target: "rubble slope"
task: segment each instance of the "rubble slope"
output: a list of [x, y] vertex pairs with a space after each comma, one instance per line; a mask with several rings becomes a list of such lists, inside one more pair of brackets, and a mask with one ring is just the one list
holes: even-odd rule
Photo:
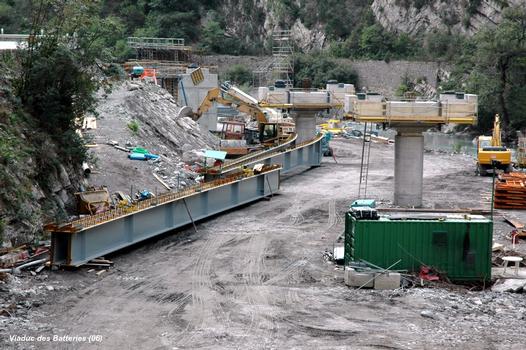
[[[173, 188], [177, 187], [178, 180], [180, 187], [194, 183], [196, 175], [186, 166], [183, 160], [192, 163], [199, 159], [197, 150], [214, 149], [218, 142], [217, 138], [207, 131], [200, 129], [199, 125], [186, 115], [185, 110], [176, 104], [175, 99], [165, 90], [153, 84], [124, 82], [115, 86], [110, 94], [102, 94], [97, 109], [97, 127], [85, 133], [93, 138], [90, 142], [98, 146], [91, 148], [94, 159], [93, 171], [88, 182], [94, 186], [107, 186], [110, 192], [119, 191], [127, 192], [146, 189], [153, 192], [163, 192], [167, 190], [152, 174], [156, 173]], [[157, 161], [134, 161], [128, 159], [128, 153], [118, 149], [108, 143], [115, 140], [120, 147], [145, 147], [149, 152], [161, 156]]]

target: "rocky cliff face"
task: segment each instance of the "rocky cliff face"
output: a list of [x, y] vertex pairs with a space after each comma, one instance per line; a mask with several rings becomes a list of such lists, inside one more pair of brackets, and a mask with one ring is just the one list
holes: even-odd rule
[[435, 30], [452, 30], [453, 32], [471, 35], [488, 25], [495, 25], [500, 22], [504, 7], [524, 4], [524, 0], [460, 0], [456, 1], [436, 0], [382, 0], [364, 1], [360, 0], [330, 1], [324, 3], [311, 0], [293, 0], [288, 2], [272, 0], [226, 0], [218, 7], [226, 23], [226, 34], [233, 37], [240, 38], [247, 44], [252, 43], [269, 48], [272, 38], [272, 32], [277, 29], [290, 29], [295, 43], [301, 50], [308, 51], [323, 48], [331, 40], [345, 39], [351, 31], [362, 23], [367, 11], [371, 10], [379, 23], [386, 29], [393, 32], [406, 33], [414, 36]]
[[[305, 15], [300, 15], [293, 10], [312, 12], [312, 16], [316, 17], [317, 13], [317, 6], [315, 1], [307, 0], [295, 0], [286, 5], [282, 1], [268, 0], [225, 0], [220, 7], [220, 12], [225, 16], [227, 25], [226, 31], [227, 35], [243, 38], [246, 42], [257, 40], [260, 44], [270, 46], [273, 31], [279, 29], [290, 29], [295, 44], [303, 51], [309, 51], [315, 49], [321, 49], [327, 41], [326, 24], [323, 20], [310, 21], [306, 24]], [[348, 6], [347, 2], [342, 2], [341, 6]]]
[[432, 0], [423, 3], [409, 0], [374, 0], [371, 7], [376, 18], [384, 28], [394, 32], [403, 32], [413, 36], [434, 30], [451, 30], [458, 33], [472, 35], [484, 27], [498, 24], [501, 19], [502, 11], [505, 5], [513, 6], [524, 4], [524, 0], [513, 0], [503, 1], [483, 0], [479, 1], [465, 0], [454, 1]]

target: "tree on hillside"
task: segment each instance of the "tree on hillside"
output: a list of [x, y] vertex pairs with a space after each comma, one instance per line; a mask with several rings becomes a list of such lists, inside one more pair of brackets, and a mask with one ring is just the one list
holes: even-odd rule
[[[52, 0], [41, 0], [34, 2], [30, 16], [32, 24], [28, 49], [21, 52], [20, 62], [21, 73], [15, 84], [17, 93], [26, 111], [31, 114], [38, 123], [40, 128], [48, 133], [60, 146], [61, 156], [75, 163], [81, 162], [86, 155], [81, 141], [76, 134], [78, 118], [93, 109], [95, 102], [94, 92], [98, 89], [100, 79], [103, 75], [99, 69], [101, 66], [100, 61], [111, 57], [108, 47], [114, 40], [120, 24], [112, 18], [100, 19], [98, 15], [100, 9], [95, 1], [83, 0], [60, 1]], [[42, 28], [45, 36], [39, 35]]]
[[[506, 138], [510, 136], [512, 129], [526, 127], [526, 103], [526, 7], [522, 7], [508, 8], [504, 11], [502, 22], [495, 29], [486, 29], [477, 34], [474, 39], [475, 45], [475, 51], [472, 57], [473, 68], [469, 73], [466, 83], [468, 90], [472, 89], [480, 95], [481, 119], [488, 119], [492, 120], [495, 113], [500, 113]], [[482, 122], [487, 124], [487, 120]]]

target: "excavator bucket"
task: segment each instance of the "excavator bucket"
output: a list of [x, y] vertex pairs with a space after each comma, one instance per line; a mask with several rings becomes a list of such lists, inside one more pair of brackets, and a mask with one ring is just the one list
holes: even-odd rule
[[77, 198], [78, 210], [79, 214], [90, 214], [90, 215], [110, 209], [110, 196], [107, 188], [103, 187], [102, 188], [89, 190], [83, 192], [79, 192], [75, 193]]

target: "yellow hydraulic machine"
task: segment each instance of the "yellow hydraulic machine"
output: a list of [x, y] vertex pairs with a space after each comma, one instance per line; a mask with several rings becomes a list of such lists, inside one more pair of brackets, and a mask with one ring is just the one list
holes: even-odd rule
[[493, 171], [493, 167], [507, 171], [507, 172], [512, 170], [512, 162], [511, 151], [503, 145], [501, 140], [500, 119], [499, 115], [497, 114], [494, 120], [494, 126], [492, 136], [479, 136], [477, 142], [477, 170], [479, 174], [483, 176], [488, 174], [489, 171]]
[[[259, 123], [259, 140], [262, 145], [269, 146], [280, 142], [288, 138], [294, 131], [294, 125], [290, 123], [269, 122], [264, 110], [258, 104], [257, 100], [253, 99], [250, 95], [244, 93], [234, 86], [227, 84], [223, 84], [221, 88], [214, 88], [208, 91], [207, 95], [199, 107], [194, 118], [196, 120], [203, 114], [207, 112], [212, 106], [214, 102], [227, 106], [233, 106], [238, 110], [251, 116]], [[225, 99], [224, 94], [231, 97]]]

